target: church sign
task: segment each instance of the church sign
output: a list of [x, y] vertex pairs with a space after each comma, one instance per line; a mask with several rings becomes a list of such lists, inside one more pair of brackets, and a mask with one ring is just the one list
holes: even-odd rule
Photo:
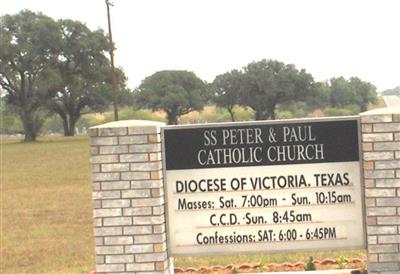
[[363, 220], [362, 192], [360, 176], [359, 118], [305, 120], [241, 123], [233, 123], [166, 127], [162, 129], [163, 141], [166, 200], [167, 205], [169, 250], [172, 256], [181, 255], [199, 255], [258, 252], [301, 251], [364, 248], [365, 244], [365, 236]]

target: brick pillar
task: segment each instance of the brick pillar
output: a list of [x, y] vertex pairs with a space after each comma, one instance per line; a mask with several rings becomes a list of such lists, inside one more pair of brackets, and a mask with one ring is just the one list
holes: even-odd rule
[[387, 108], [366, 112], [361, 114], [361, 121], [362, 141], [364, 176], [367, 234], [368, 250], [368, 266], [369, 274], [400, 274], [400, 109]]
[[106, 124], [90, 129], [91, 143], [91, 158], [92, 168], [94, 220], [96, 247], [96, 269], [98, 273], [169, 273], [172, 266], [167, 254], [163, 182], [162, 177], [162, 163], [160, 129], [164, 124], [159, 122], [143, 121], [120, 121]]

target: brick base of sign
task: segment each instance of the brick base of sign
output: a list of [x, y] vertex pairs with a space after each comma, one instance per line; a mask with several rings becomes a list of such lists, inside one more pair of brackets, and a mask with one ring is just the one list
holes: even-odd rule
[[168, 257], [166, 238], [166, 233], [163, 184], [160, 128], [164, 123], [145, 121], [121, 121], [107, 124], [90, 129], [91, 141], [91, 155], [93, 190], [94, 228], [96, 248], [96, 273], [172, 273], [173, 264]]
[[380, 109], [361, 114], [361, 123], [364, 177], [367, 235], [368, 251], [368, 274], [400, 274], [400, 110], [390, 109]]

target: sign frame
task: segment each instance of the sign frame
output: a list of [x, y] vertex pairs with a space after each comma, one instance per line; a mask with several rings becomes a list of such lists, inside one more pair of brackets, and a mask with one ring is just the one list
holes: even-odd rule
[[226, 251], [213, 251], [206, 254], [195, 252], [188, 252], [184, 255], [171, 253], [170, 226], [169, 206], [167, 197], [168, 193], [166, 162], [165, 135], [165, 130], [193, 129], [200, 128], [232, 127], [266, 125], [287, 124], [287, 125], [299, 123], [316, 122], [352, 121], [356, 121], [357, 126], [358, 146], [358, 156], [360, 180], [360, 185], [362, 224], [363, 241], [362, 245], [349, 246], [345, 248], [335, 247], [318, 248], [314, 251], [327, 251], [344, 250], [367, 249], [367, 235], [365, 218], [366, 214], [365, 199], [365, 187], [363, 181], [364, 176], [363, 172], [361, 124], [360, 116], [341, 116], [339, 117], [328, 117], [306, 118], [293, 119], [271, 120], [232, 122], [198, 124], [174, 125], [169, 125], [161, 127], [161, 143], [162, 165], [163, 180], [165, 213], [164, 214], [166, 218], [166, 233], [167, 251], [169, 255], [173, 257], [196, 256], [234, 255], [235, 254], [251, 254], [264, 253], [269, 254], [283, 252], [293, 253], [304, 252], [310, 252], [310, 249], [293, 249], [277, 251], [273, 250], [257, 250], [256, 245], [254, 250], [243, 252], [238, 252], [228, 248]]

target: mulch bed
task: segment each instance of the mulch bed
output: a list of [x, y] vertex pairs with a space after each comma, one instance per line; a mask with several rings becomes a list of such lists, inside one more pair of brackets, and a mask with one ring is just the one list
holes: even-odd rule
[[[262, 272], [271, 272], [294, 271], [304, 271], [306, 263], [302, 262], [297, 262], [293, 263], [285, 262], [280, 264], [272, 263], [264, 265], [256, 264], [248, 264], [221, 266], [220, 265], [208, 267], [192, 268], [194, 267], [187, 268], [183, 268], [175, 267], [175, 273], [186, 274], [209, 274], [213, 273], [218, 274], [231, 274], [239, 272], [243, 273]], [[328, 270], [339, 269], [338, 262], [334, 259], [327, 258], [322, 260], [313, 260], [317, 270]], [[358, 269], [362, 270], [366, 269], [366, 264], [364, 260], [357, 258], [352, 258], [347, 260], [346, 269]]]
[[[276, 263], [270, 263], [265, 265], [255, 264], [244, 264], [236, 265], [232, 264], [225, 266], [215, 265], [217, 266], [194, 268], [193, 267], [185, 268], [175, 267], [174, 273], [178, 274], [232, 274], [240, 272], [241, 273], [268, 272], [300, 271], [304, 271], [307, 263], [301, 262], [297, 262], [293, 263], [287, 262], [278, 264]], [[339, 265], [335, 259], [327, 258], [322, 260], [314, 260], [313, 262], [316, 267], [316, 270], [330, 270], [339, 269]], [[351, 258], [347, 260], [345, 269], [359, 269], [360, 271], [356, 273], [366, 273], [366, 263], [364, 260], [357, 258]], [[93, 271], [88, 274], [97, 274]]]

